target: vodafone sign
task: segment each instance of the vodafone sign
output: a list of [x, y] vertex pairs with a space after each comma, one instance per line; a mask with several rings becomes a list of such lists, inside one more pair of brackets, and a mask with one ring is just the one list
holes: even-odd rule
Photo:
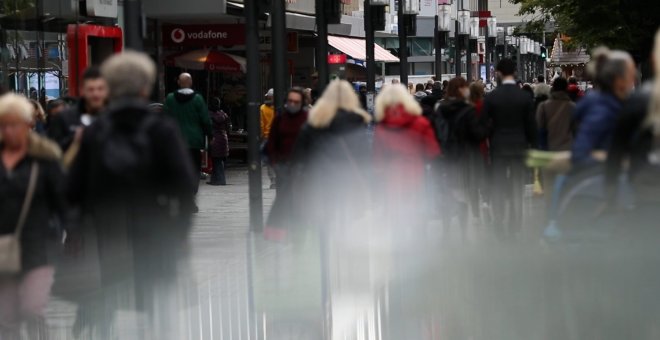
[[214, 25], [163, 25], [162, 29], [163, 47], [177, 47], [181, 46], [192, 47], [204, 47], [245, 45], [245, 34], [244, 25], [240, 24], [216, 24]]

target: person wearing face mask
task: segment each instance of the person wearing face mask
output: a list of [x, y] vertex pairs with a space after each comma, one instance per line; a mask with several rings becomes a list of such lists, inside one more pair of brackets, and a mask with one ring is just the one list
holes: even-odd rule
[[[442, 169], [447, 173], [447, 182], [451, 191], [451, 195], [457, 208], [461, 230], [465, 239], [468, 217], [469, 205], [473, 205], [473, 211], [479, 211], [479, 198], [478, 189], [473, 185], [479, 178], [477, 173], [483, 172], [483, 163], [480, 151], [480, 144], [487, 136], [489, 131], [485, 122], [477, 117], [475, 107], [468, 102], [470, 95], [469, 84], [463, 77], [457, 77], [449, 81], [444, 101], [442, 101], [439, 110], [449, 127], [448, 132], [449, 136], [441, 147], [443, 152]], [[451, 218], [454, 214], [449, 210], [443, 214], [445, 230], [449, 228]], [[474, 217], [478, 218], [480, 214], [476, 213]]]
[[286, 102], [284, 106], [283, 111], [278, 113], [273, 120], [269, 134], [269, 141], [267, 147], [267, 151], [271, 164], [275, 167], [278, 179], [281, 175], [277, 169], [279, 167], [281, 169], [287, 165], [296, 140], [302, 126], [307, 119], [308, 112], [304, 107], [304, 94], [303, 89], [295, 87], [288, 91]]
[[282, 111], [277, 113], [272, 123], [269, 135], [269, 139], [265, 149], [269, 161], [275, 172], [277, 187], [276, 197], [264, 231], [266, 238], [276, 239], [280, 238], [280, 234], [292, 209], [291, 204], [290, 186], [289, 179], [291, 174], [290, 167], [291, 156], [295, 144], [302, 127], [308, 119], [308, 112], [304, 107], [304, 92], [302, 88], [294, 87], [288, 91], [285, 105]]
[[607, 150], [610, 144], [623, 103], [634, 89], [636, 78], [635, 64], [630, 54], [624, 51], [610, 51], [606, 49], [599, 49], [594, 52], [593, 63], [590, 67], [596, 89], [584, 97], [575, 108], [574, 120], [579, 123], [573, 146], [571, 158], [574, 167], [582, 167], [591, 165], [596, 163], [592, 156], [592, 152]]

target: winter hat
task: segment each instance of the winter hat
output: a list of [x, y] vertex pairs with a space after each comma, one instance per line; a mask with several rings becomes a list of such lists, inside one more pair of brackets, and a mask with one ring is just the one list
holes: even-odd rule
[[272, 87], [271, 90], [270, 88], [264, 96], [266, 97], [270, 97], [274, 96], [274, 90]]

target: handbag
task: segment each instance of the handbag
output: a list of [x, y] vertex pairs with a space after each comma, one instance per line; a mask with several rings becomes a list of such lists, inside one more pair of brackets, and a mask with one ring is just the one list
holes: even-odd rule
[[17, 274], [21, 269], [21, 246], [20, 246], [22, 230], [24, 226], [29, 212], [36, 188], [36, 184], [39, 171], [39, 165], [37, 161], [33, 161], [31, 167], [29, 182], [26, 194], [20, 213], [16, 228], [13, 234], [0, 236], [0, 275]]

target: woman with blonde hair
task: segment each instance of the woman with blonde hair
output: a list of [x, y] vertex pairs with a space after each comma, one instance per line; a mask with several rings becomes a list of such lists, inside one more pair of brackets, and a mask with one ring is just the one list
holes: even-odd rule
[[378, 123], [373, 142], [373, 158], [376, 177], [379, 202], [384, 211], [389, 215], [389, 220], [396, 224], [410, 224], [411, 220], [417, 220], [421, 222], [420, 217], [426, 201], [423, 197], [426, 185], [426, 166], [435, 158], [440, 155], [440, 149], [432, 126], [428, 119], [422, 116], [422, 109], [412, 95], [401, 85], [392, 85], [383, 89], [376, 99], [375, 118]]
[[658, 207], [660, 203], [660, 142], [660, 87], [660, 29], [656, 35], [652, 58], [655, 69], [655, 76], [653, 80], [643, 85], [640, 90], [634, 93], [624, 106], [617, 122], [607, 160], [606, 179], [608, 198], [608, 209], [615, 209], [618, 198], [619, 178], [624, 171], [623, 163], [627, 160], [629, 164], [627, 172], [629, 182], [633, 187], [635, 195], [635, 202], [634, 223], [630, 223], [631, 226], [644, 227], [649, 231], [658, 232]]
[[26, 98], [15, 94], [6, 94], [0, 98], [0, 184], [0, 265], [0, 339], [20, 339], [20, 326], [23, 321], [36, 321], [28, 329], [30, 339], [38, 337], [41, 314], [46, 306], [54, 278], [54, 269], [48, 262], [46, 246], [49, 237], [48, 222], [52, 216], [64, 217], [64, 181], [59, 162], [61, 153], [57, 145], [31, 131], [34, 117], [33, 105]]
[[293, 153], [294, 175], [293, 184], [296, 188], [294, 201], [304, 205], [304, 218], [308, 225], [320, 225], [339, 220], [353, 220], [364, 211], [368, 192], [367, 180], [368, 174], [369, 145], [367, 131], [367, 125], [372, 117], [363, 110], [359, 99], [350, 83], [339, 79], [331, 82], [309, 113], [308, 119], [299, 136]]

